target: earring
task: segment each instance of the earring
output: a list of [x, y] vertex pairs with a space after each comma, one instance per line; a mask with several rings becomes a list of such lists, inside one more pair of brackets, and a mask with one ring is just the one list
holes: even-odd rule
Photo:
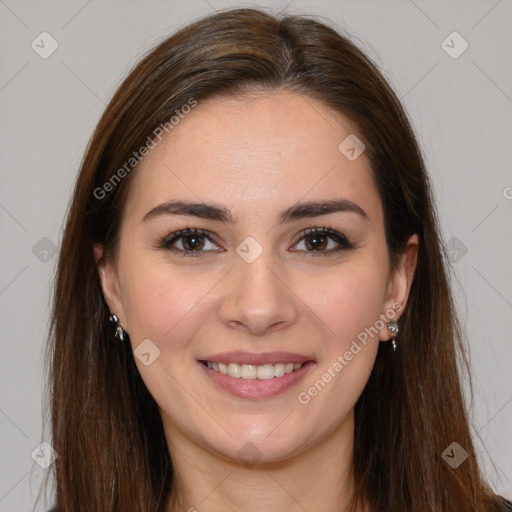
[[387, 323], [388, 329], [393, 333], [392, 344], [393, 350], [395, 353], [397, 345], [395, 339], [395, 338], [399, 331], [399, 327], [397, 322], [393, 320], [392, 320], [388, 322]]
[[112, 314], [109, 318], [110, 325], [114, 333], [114, 337], [118, 340], [123, 341], [129, 341], [129, 336], [127, 332], [125, 332], [119, 323], [119, 321], [116, 315]]

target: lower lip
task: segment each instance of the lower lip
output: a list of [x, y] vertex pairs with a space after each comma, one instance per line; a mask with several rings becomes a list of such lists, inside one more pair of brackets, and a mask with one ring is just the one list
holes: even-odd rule
[[198, 363], [205, 372], [208, 377], [212, 379], [214, 383], [224, 390], [235, 396], [244, 398], [257, 399], [261, 399], [273, 397], [285, 392], [299, 382], [304, 376], [315, 364], [313, 361], [308, 361], [299, 369], [290, 373], [286, 374], [281, 377], [276, 377], [267, 380], [234, 378], [211, 369], [201, 362]]

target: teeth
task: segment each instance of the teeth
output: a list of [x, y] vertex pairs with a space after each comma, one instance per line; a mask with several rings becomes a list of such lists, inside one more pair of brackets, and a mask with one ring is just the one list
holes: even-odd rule
[[248, 365], [244, 364], [240, 366], [241, 370], [241, 378], [246, 379], [255, 379], [257, 376], [257, 366], [253, 365]]
[[240, 378], [241, 376], [241, 366], [237, 364], [229, 364], [228, 367], [228, 375], [234, 378]]
[[258, 379], [261, 380], [268, 380], [274, 378], [282, 377], [284, 375], [300, 369], [304, 363], [284, 363], [256, 365], [244, 364], [238, 364], [234, 363], [228, 364], [218, 363], [207, 361], [206, 364], [209, 368], [222, 374], [235, 378], [240, 378], [248, 380]]
[[275, 375], [275, 373], [274, 366], [270, 364], [266, 364], [257, 367], [257, 378], [261, 380], [266, 380], [273, 379]]
[[274, 365], [274, 377], [280, 377], [284, 375], [285, 373], [285, 365], [281, 363]]

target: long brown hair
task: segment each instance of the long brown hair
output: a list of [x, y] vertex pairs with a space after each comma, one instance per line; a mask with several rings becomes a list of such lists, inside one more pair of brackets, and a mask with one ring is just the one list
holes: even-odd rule
[[[499, 510], [500, 500], [481, 477], [472, 441], [459, 372], [469, 367], [448, 284], [446, 262], [427, 175], [415, 135], [399, 101], [374, 64], [348, 38], [310, 17], [294, 16], [275, 17], [256, 9], [238, 9], [219, 12], [193, 23], [162, 42], [136, 65], [109, 103], [87, 147], [71, 201], [61, 247], [56, 278], [48, 349], [51, 402], [52, 445], [59, 455], [54, 465], [57, 512], [162, 511], [175, 482], [157, 404], [143, 383], [128, 345], [114, 343], [93, 252], [93, 242], [104, 244], [106, 258], [115, 258], [120, 222], [134, 170], [126, 166], [135, 151], [156, 138], [155, 131], [191, 100], [255, 90], [289, 90], [318, 100], [351, 118], [359, 129], [384, 209], [386, 239], [391, 257], [397, 258], [410, 234], [418, 233], [420, 244], [417, 267], [406, 310], [400, 320], [399, 348], [396, 354], [381, 342], [374, 369], [355, 409], [354, 471], [356, 486], [353, 507], [365, 504], [371, 511], [416, 512], [479, 512]], [[467, 460], [454, 470], [440, 455], [454, 440], [469, 453]], [[112, 182], [113, 175], [123, 178]]]

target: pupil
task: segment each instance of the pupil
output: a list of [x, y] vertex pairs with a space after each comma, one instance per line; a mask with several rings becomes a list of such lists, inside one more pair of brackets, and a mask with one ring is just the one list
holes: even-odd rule
[[312, 235], [310, 245], [315, 249], [322, 248], [324, 245], [325, 241], [325, 237], [320, 235]]
[[190, 235], [184, 239], [188, 242], [185, 245], [190, 249], [195, 249], [201, 246], [201, 242], [200, 238], [196, 235]]

